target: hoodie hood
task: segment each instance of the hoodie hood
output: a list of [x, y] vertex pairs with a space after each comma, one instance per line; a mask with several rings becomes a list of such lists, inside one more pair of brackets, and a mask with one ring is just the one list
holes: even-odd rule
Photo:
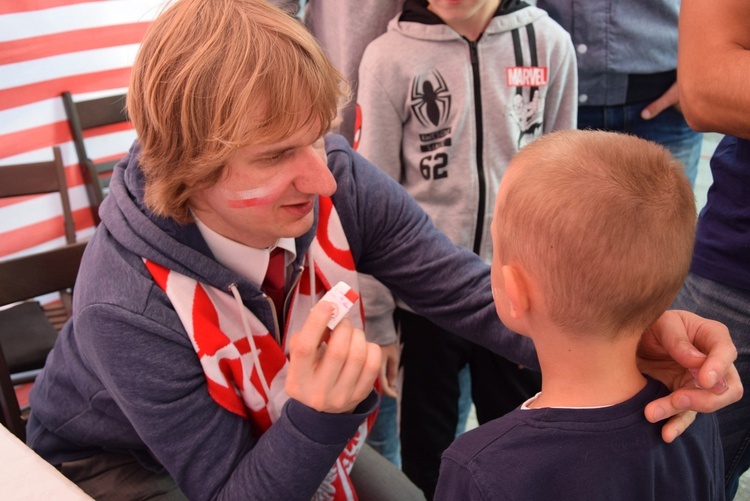
[[[391, 20], [388, 25], [388, 30], [398, 31], [405, 36], [421, 40], [438, 41], [466, 40], [435, 14], [427, 9], [427, 0], [407, 0], [402, 14]], [[526, 3], [519, 0], [509, 0], [501, 3], [479, 40], [485, 39], [487, 35], [502, 34], [528, 25], [547, 15], [543, 10], [532, 7]]]
[[[400, 22], [412, 22], [430, 25], [435, 25], [446, 24], [443, 20], [433, 12], [428, 9], [429, 4], [428, 0], [406, 0], [401, 14], [398, 18]], [[527, 7], [527, 3], [521, 0], [502, 0], [493, 17], [505, 15]]]

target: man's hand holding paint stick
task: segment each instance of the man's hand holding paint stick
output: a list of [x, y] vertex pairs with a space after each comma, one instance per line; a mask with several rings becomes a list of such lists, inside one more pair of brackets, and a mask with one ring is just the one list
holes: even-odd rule
[[[372, 390], [374, 382], [380, 371], [381, 350], [378, 345], [366, 341], [363, 331], [352, 326], [348, 319], [344, 319], [346, 304], [350, 306], [357, 298], [345, 294], [349, 286], [340, 283], [325, 296], [311, 311], [303, 328], [290, 338], [290, 362], [286, 383], [286, 391], [289, 396], [320, 412], [335, 413], [352, 412], [356, 407]], [[328, 323], [334, 327], [331, 331]]]

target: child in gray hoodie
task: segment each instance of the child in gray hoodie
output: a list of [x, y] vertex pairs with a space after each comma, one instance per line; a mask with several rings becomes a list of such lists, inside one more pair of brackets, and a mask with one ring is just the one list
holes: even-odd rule
[[[570, 36], [541, 10], [516, 0], [487, 0], [459, 4], [408, 0], [401, 14], [390, 22], [387, 32], [367, 46], [360, 68], [358, 96], [359, 128], [354, 137], [357, 150], [403, 185], [454, 243], [469, 248], [489, 263], [492, 250], [489, 228], [495, 194], [508, 162], [521, 146], [549, 131], [576, 127], [576, 61]], [[393, 316], [396, 308], [398, 328], [403, 344], [400, 422], [403, 470], [430, 497], [438, 477], [440, 454], [454, 439], [457, 421], [458, 373], [468, 362], [472, 375], [472, 394], [480, 423], [512, 410], [538, 389], [538, 375], [446, 332], [412, 312], [381, 285], [365, 277], [363, 288], [368, 339], [384, 345], [397, 339]]]

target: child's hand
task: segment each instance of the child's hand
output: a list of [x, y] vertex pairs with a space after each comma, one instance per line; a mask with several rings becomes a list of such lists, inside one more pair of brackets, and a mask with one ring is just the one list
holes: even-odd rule
[[399, 346], [397, 342], [381, 346], [382, 357], [380, 378], [382, 393], [388, 397], [397, 398], [398, 394], [397, 387], [397, 383], [398, 369], [400, 357]]

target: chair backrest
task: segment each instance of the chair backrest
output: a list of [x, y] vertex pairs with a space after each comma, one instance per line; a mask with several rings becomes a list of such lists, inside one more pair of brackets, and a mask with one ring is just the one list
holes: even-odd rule
[[64, 234], [68, 245], [76, 240], [74, 219], [72, 213], [64, 167], [59, 147], [53, 147], [53, 160], [33, 163], [9, 165], [0, 167], [0, 198], [6, 198], [59, 192], [63, 216]]
[[[0, 261], [0, 307], [65, 289], [73, 290], [86, 242], [78, 242], [72, 244], [31, 255]], [[25, 424], [15, 391], [14, 384], [5, 355], [0, 345], [0, 407], [2, 424], [21, 439], [25, 439]]]
[[110, 176], [118, 160], [95, 162], [87, 152], [84, 137], [84, 131], [98, 127], [129, 121], [125, 107], [126, 94], [122, 94], [75, 102], [71, 93], [66, 91], [62, 96], [69, 124], [83, 176], [93, 213], [95, 224], [99, 223], [98, 209], [108, 190]]
[[80, 261], [87, 242], [78, 242], [42, 252], [6, 260], [0, 262], [0, 307], [9, 304], [33, 298], [61, 290], [72, 288], [80, 266]]

